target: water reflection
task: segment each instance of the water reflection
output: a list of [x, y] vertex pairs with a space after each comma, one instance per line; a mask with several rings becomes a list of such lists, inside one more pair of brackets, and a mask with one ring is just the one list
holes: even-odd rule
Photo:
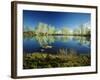
[[35, 36], [36, 41], [37, 40], [41, 47], [45, 47], [50, 45], [50, 44], [55, 42], [55, 40], [56, 40], [54, 36]]
[[88, 36], [34, 36], [32, 37], [24, 37], [23, 44], [23, 52], [26, 53], [33, 53], [37, 52], [42, 53], [53, 53], [51, 54], [60, 53], [66, 54], [69, 53], [79, 53], [77, 54], [84, 53], [90, 53], [90, 37]]
[[77, 41], [80, 45], [83, 45], [88, 47], [89, 46], [90, 48], [90, 37], [89, 36], [85, 37], [80, 36], [76, 36], [72, 38], [74, 39], [73, 40]]
[[34, 39], [38, 42], [40, 46], [44, 48], [44, 47], [47, 48], [53, 48], [49, 46], [51, 45], [50, 44], [57, 42], [55, 41], [65, 42], [72, 41], [76, 41], [79, 45], [83, 45], [88, 47], [89, 45], [90, 47], [90, 37], [88, 36], [36, 36], [32, 37], [28, 38], [30, 37], [26, 38], [28, 37], [24, 37], [24, 39], [28, 39], [33, 40]]

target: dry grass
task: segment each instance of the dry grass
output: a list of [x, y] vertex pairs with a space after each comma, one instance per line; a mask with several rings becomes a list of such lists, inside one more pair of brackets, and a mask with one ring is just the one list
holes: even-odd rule
[[90, 56], [88, 55], [83, 55], [69, 54], [65, 55], [67, 54], [55, 54], [57, 55], [50, 54], [44, 53], [46, 54], [42, 53], [34, 53], [32, 54], [28, 54], [24, 55], [23, 60], [24, 64], [23, 65], [24, 70], [25, 69], [40, 68], [46, 68], [61, 67], [68, 67], [83, 66], [89, 66], [91, 61]]

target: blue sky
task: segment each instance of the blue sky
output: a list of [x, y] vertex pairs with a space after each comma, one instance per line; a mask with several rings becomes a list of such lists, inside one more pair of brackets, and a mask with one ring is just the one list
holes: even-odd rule
[[55, 26], [55, 28], [60, 29], [62, 27], [69, 27], [67, 28], [73, 29], [82, 24], [84, 24], [88, 22], [90, 23], [91, 18], [91, 14], [87, 13], [78, 13], [64, 12], [58, 12], [44, 11], [35, 11], [31, 10], [33, 11], [29, 10], [23, 10], [23, 26], [26, 27], [36, 27], [37, 26], [39, 22], [41, 22], [52, 25], [53, 26]]

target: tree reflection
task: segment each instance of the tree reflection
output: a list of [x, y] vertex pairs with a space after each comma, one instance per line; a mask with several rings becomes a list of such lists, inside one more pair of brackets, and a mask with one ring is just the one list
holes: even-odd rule
[[51, 44], [57, 42], [55, 41], [65, 42], [72, 41], [76, 41], [79, 45], [83, 45], [88, 46], [90, 45], [90, 36], [34, 36], [30, 37], [26, 38], [28, 37], [24, 37], [24, 39], [34, 39], [38, 42], [41, 47], [48, 48], [52, 48]]
[[90, 36], [76, 36], [72, 38], [79, 43], [81, 45], [86, 45], [86, 46], [90, 45]]

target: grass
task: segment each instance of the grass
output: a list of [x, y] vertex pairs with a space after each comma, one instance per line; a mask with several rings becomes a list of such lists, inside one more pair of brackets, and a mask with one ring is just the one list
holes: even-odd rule
[[72, 53], [70, 54], [57, 54], [53, 55], [55, 54], [41, 53], [37, 53], [27, 54], [25, 53], [23, 57], [23, 64], [24, 62], [23, 67], [24, 69], [28, 69], [41, 68], [47, 68], [62, 67], [69, 67], [84, 66], [89, 66], [91, 62], [90, 60], [91, 60], [89, 55], [77, 55]]

